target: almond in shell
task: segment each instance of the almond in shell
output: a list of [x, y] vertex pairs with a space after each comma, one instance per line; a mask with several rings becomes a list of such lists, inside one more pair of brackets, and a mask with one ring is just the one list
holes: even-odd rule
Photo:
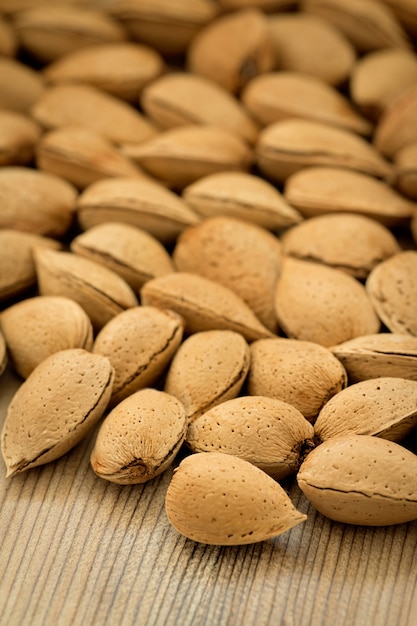
[[4, 56], [0, 56], [0, 107], [18, 112], [29, 114], [32, 107], [44, 91], [44, 80], [42, 74], [16, 59]]
[[0, 166], [11, 165], [24, 165], [30, 162], [34, 155], [34, 150], [41, 133], [40, 127], [28, 116], [22, 113], [15, 111], [0, 109]]

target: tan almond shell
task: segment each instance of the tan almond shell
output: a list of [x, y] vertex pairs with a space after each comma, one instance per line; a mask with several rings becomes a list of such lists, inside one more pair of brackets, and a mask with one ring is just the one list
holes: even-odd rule
[[93, 344], [93, 329], [90, 319], [79, 304], [69, 298], [58, 296], [36, 296], [16, 303], [7, 308], [0, 313], [0, 325], [6, 340], [12, 365], [17, 373], [23, 378], [27, 378], [40, 363], [52, 354], [59, 351], [72, 348], [81, 348], [91, 352]]
[[37, 247], [45, 247], [57, 250], [61, 248], [61, 244], [53, 239], [34, 234], [16, 230], [5, 228], [0, 230], [0, 302], [19, 294], [36, 283], [36, 270], [33, 255], [33, 250]]
[[33, 159], [35, 146], [41, 134], [41, 130], [39, 126], [25, 114], [13, 110], [0, 109], [0, 166], [15, 165], [24, 165], [29, 163]]
[[264, 325], [273, 332], [277, 332], [277, 321], [275, 316], [273, 295], [281, 268], [281, 245], [279, 239], [265, 229], [240, 219], [224, 216], [218, 216], [204, 219], [200, 224], [185, 230], [177, 240], [172, 256], [174, 264], [179, 271], [194, 272], [217, 282], [229, 288], [242, 298]]
[[373, 269], [366, 282], [366, 288], [370, 299], [380, 319], [391, 332], [409, 335], [417, 337], [417, 251], [411, 250], [405, 250], [382, 262]]
[[134, 291], [138, 291], [146, 281], [151, 279], [174, 271], [174, 266], [172, 260], [165, 247], [154, 237], [147, 232], [131, 225], [117, 222], [103, 222], [78, 235], [71, 241], [70, 248], [72, 252], [102, 264], [115, 272], [125, 280]]
[[284, 261], [281, 275], [275, 293], [275, 306], [278, 323], [289, 338], [315, 342], [327, 347], [343, 342], [358, 336], [379, 332], [380, 324], [364, 286], [351, 276], [339, 270], [315, 263], [286, 257]]
[[10, 57], [15, 57], [18, 47], [18, 43], [17, 34], [14, 26], [12, 23], [5, 19], [3, 15], [0, 18], [0, 55]]
[[95, 330], [100, 329], [113, 317], [127, 308], [137, 306], [138, 302], [136, 295], [126, 282], [114, 272], [98, 263], [69, 252], [59, 252], [41, 249], [37, 249], [35, 253], [35, 262], [40, 295], [55, 295], [68, 297], [76, 301], [88, 314]]
[[389, 158], [395, 158], [396, 153], [409, 143], [413, 143], [417, 141], [417, 78], [409, 88], [403, 91], [393, 100], [379, 120], [375, 132], [373, 140], [375, 147], [385, 156]]
[[122, 401], [108, 413], [100, 427], [90, 458], [91, 467], [98, 476], [111, 482], [125, 485], [143, 483], [156, 477], [170, 466], [184, 441], [187, 425], [184, 408], [177, 399], [162, 391], [150, 388], [146, 388], [138, 391]]
[[283, 254], [297, 258], [320, 263], [342, 270], [356, 278], [364, 279], [378, 263], [400, 252], [401, 248], [396, 239], [389, 229], [372, 219], [359, 214], [339, 213], [331, 213], [326, 215], [316, 216], [304, 221], [285, 232], [281, 238]]
[[144, 176], [143, 172], [107, 139], [98, 133], [86, 127], [80, 126], [64, 126], [48, 132], [44, 133], [36, 147], [36, 162], [39, 169], [56, 175], [68, 181], [78, 188], [83, 189], [98, 180], [111, 177], [127, 177]]
[[194, 452], [211, 452], [216, 451], [236, 456], [245, 460], [260, 468], [276, 480], [280, 480], [296, 472], [301, 464], [305, 451], [314, 447], [313, 441], [314, 431], [312, 426], [294, 406], [280, 400], [256, 395], [237, 397], [223, 402], [199, 416], [189, 425], [186, 437], [187, 446]]
[[329, 348], [345, 368], [350, 382], [353, 383], [373, 378], [384, 377], [398, 377], [417, 381], [417, 337], [394, 333], [379, 333], [356, 338]]
[[227, 287], [205, 277], [189, 272], [175, 272], [148, 281], [141, 289], [140, 294], [142, 304], [172, 309], [181, 315], [185, 321], [185, 332], [189, 334], [201, 331], [212, 330], [232, 330], [240, 333], [249, 341], [273, 335], [258, 319], [252, 311], [240, 297]]
[[412, 35], [417, 35], [417, 7], [414, 0], [383, 0], [389, 6], [398, 19], [402, 24], [406, 31]]
[[13, 229], [53, 237], [59, 237], [66, 233], [72, 223], [75, 216], [77, 193], [73, 185], [54, 175], [27, 167], [13, 166], [0, 167], [0, 197], [2, 208], [0, 215], [0, 228]]
[[4, 336], [0, 327], [0, 377], [1, 375], [5, 371], [8, 361], [8, 355], [6, 343]]
[[249, 369], [250, 359], [249, 346], [241, 334], [230, 330], [210, 330], [195, 333], [184, 340], [173, 357], [166, 375], [164, 390], [178, 398], [184, 406], [189, 423], [193, 422], [201, 414], [224, 401], [232, 399], [239, 394], [245, 381]]
[[89, 7], [65, 5], [57, 6], [45, 4], [19, 12], [15, 17], [14, 21], [21, 44], [31, 55], [44, 62], [50, 62], [74, 50], [100, 43], [123, 41], [126, 37], [125, 31], [119, 23], [103, 11], [87, 8]]
[[271, 71], [275, 65], [275, 53], [269, 33], [267, 18], [260, 10], [253, 6], [221, 16], [206, 26], [193, 39], [188, 49], [186, 60], [188, 69], [193, 73], [204, 76], [216, 82], [233, 93], [239, 93], [251, 79], [261, 73]]
[[93, 426], [102, 416], [109, 402], [113, 381], [113, 370], [108, 359], [81, 349], [70, 349], [54, 353], [41, 363], [22, 384], [18, 389], [10, 402], [1, 437], [2, 452], [7, 468], [7, 476], [53, 461], [67, 452], [83, 439]]
[[410, 50], [395, 47], [375, 51], [359, 59], [353, 69], [350, 79], [350, 94], [353, 101], [362, 111], [366, 115], [374, 120], [378, 120], [393, 100], [404, 90], [417, 80], [417, 60], [415, 54]]
[[18, 112], [29, 114], [33, 105], [39, 98], [44, 90], [44, 79], [40, 73], [16, 59], [0, 56], [0, 107]]
[[229, 172], [216, 173], [202, 178], [183, 189], [182, 197], [198, 214], [204, 217], [210, 217], [220, 215], [239, 218], [271, 230], [277, 230], [301, 222], [301, 215], [286, 202], [280, 192], [271, 184], [262, 178], [246, 172]]
[[403, 523], [417, 519], [417, 456], [399, 444], [377, 437], [366, 435], [347, 435], [330, 439], [314, 449], [302, 464], [297, 476], [298, 483], [304, 494], [318, 511], [333, 520], [344, 523], [371, 526], [379, 526]]
[[291, 8], [294, 4], [293, 0], [219, 0], [219, 4], [226, 9], [230, 9], [234, 10], [246, 8], [249, 6], [255, 6], [261, 9], [266, 12], [273, 12], [277, 10], [286, 10]]
[[394, 441], [400, 441], [414, 429], [417, 424], [417, 381], [395, 377], [380, 377], [362, 381], [350, 385], [328, 401], [320, 412], [314, 425], [315, 436], [318, 441], [325, 441], [333, 437], [351, 434], [373, 435]]
[[219, 545], [241, 545], [263, 541], [281, 534], [307, 519], [306, 515], [295, 508], [285, 490], [276, 481], [254, 465], [235, 456], [218, 452], [195, 453], [185, 458], [175, 470], [166, 494], [166, 511], [169, 521], [177, 531], [189, 539], [206, 544]]
[[257, 164], [262, 172], [268, 177], [278, 182], [284, 182], [289, 176], [302, 169], [311, 166], [331, 166], [354, 170], [380, 178], [391, 180], [393, 176], [393, 167], [377, 151], [370, 143], [353, 132], [345, 129], [335, 127], [323, 122], [298, 118], [287, 118], [269, 125], [260, 133], [255, 151]]
[[339, 168], [323, 167], [310, 167], [299, 171], [288, 178], [285, 185], [284, 194], [286, 201], [299, 211], [305, 217], [311, 217], [331, 213], [346, 212], [359, 214], [374, 219], [388, 227], [406, 224], [409, 220], [416, 205], [398, 193], [386, 183], [363, 173]]
[[347, 98], [336, 89], [316, 77], [287, 71], [276, 71], [257, 76], [250, 81], [242, 94], [242, 101], [249, 111], [259, 123], [266, 126], [281, 120], [296, 117], [320, 122], [342, 128], [366, 136], [371, 133], [371, 124], [354, 109]]
[[190, 42], [198, 31], [215, 17], [218, 11], [216, 4], [209, 0], [177, 0], [173, 2], [155, 2], [155, 0], [120, 0], [110, 4], [108, 10], [119, 22], [125, 25], [132, 39], [140, 41], [154, 48], [164, 55], [180, 55], [185, 53]]
[[183, 334], [183, 320], [175, 312], [150, 306], [136, 306], [114, 316], [100, 331], [94, 340], [93, 353], [108, 357], [115, 371], [115, 377], [111, 400], [112, 405], [116, 404], [138, 390], [155, 384], [161, 376], [181, 343]]
[[48, 84], [53, 84], [69, 82], [89, 84], [124, 100], [136, 102], [143, 88], [161, 74], [164, 68], [164, 61], [158, 52], [150, 47], [129, 41], [127, 42], [99, 44], [71, 52], [48, 65], [43, 73]]
[[417, 139], [415, 142], [407, 144], [395, 154], [394, 160], [396, 167], [396, 174], [395, 185], [400, 192], [415, 202], [417, 202]]
[[280, 70], [289, 71], [294, 71], [314, 76], [333, 86], [343, 83], [349, 78], [356, 59], [356, 50], [344, 35], [327, 20], [304, 12], [288, 13], [283, 13], [272, 14], [268, 19], [269, 31], [276, 51], [277, 65]]
[[250, 167], [253, 159], [252, 152], [243, 139], [231, 131], [213, 126], [185, 125], [163, 131], [158, 135], [138, 145], [125, 145], [124, 153], [151, 175], [169, 187], [181, 190], [186, 186], [204, 176], [221, 171], [235, 170], [240, 171], [247, 171]]
[[250, 395], [270, 397], [290, 404], [300, 411], [307, 420], [313, 422], [324, 405], [335, 395], [347, 386], [347, 376], [344, 367], [328, 348], [312, 342], [283, 338], [278, 338], [261, 339], [253, 342], [250, 347], [250, 367], [247, 379], [247, 390]]
[[[115, 144], [140, 143], [157, 134], [156, 127], [131, 105], [95, 87], [88, 85], [65, 83], [46, 88], [31, 109], [31, 113], [35, 120], [45, 129], [50, 130], [64, 126], [80, 125], [85, 126], [97, 132]], [[113, 122], [117, 119], [117, 124]]]
[[255, 142], [258, 132], [258, 127], [241, 104], [230, 92], [214, 81], [198, 75], [184, 72], [171, 72], [152, 82], [143, 90], [140, 100], [141, 106], [149, 117], [159, 126], [166, 129], [190, 124], [213, 125], [233, 132], [251, 144]]
[[342, 32], [351, 42], [359, 52], [367, 52], [383, 48], [393, 47], [404, 48], [409, 46], [407, 35], [395, 15], [385, 3], [374, 0], [334, 0], [302, 0], [303, 9], [327, 20]]
[[178, 196], [155, 181], [138, 178], [115, 178], [99, 181], [92, 184], [80, 195], [77, 205], [77, 217], [81, 228], [85, 230], [106, 222], [120, 222], [134, 226], [146, 231], [163, 243], [171, 243], [187, 227], [200, 222], [200, 217]]

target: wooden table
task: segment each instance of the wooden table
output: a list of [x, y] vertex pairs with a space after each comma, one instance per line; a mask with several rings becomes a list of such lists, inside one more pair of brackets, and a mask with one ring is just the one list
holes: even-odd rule
[[[95, 476], [88, 465], [93, 436], [57, 461], [6, 480], [2, 461], [0, 495], [0, 626], [157, 626], [161, 625], [200, 626], [415, 626], [417, 622], [417, 522], [382, 528], [355, 527], [332, 522], [314, 511], [292, 480], [285, 485], [296, 506], [308, 514], [308, 521], [275, 539], [258, 544], [229, 548], [200, 545], [182, 537], [170, 525], [164, 512], [164, 496], [172, 470], [142, 486], [123, 487], [111, 484]], [[3, 423], [8, 401], [19, 383], [8, 370], [0, 380], [0, 418]]]

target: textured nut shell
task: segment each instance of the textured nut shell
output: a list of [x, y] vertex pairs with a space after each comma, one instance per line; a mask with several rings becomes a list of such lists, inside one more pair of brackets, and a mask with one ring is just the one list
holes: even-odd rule
[[126, 309], [137, 305], [138, 301], [133, 291], [122, 278], [107, 268], [93, 261], [68, 252], [59, 252], [37, 249], [35, 255], [35, 261], [40, 295], [57, 295], [69, 297], [76, 301], [86, 312], [89, 316], [95, 329], [99, 329], [103, 326], [114, 316]]
[[413, 143], [407, 144], [397, 152], [394, 159], [396, 166], [396, 177], [395, 184], [400, 192], [416, 202], [417, 200], [417, 140]]
[[36, 152], [36, 160], [38, 168], [56, 175], [70, 182], [82, 190], [92, 183], [103, 178], [124, 176], [128, 177], [144, 175], [139, 168], [129, 159], [122, 154], [108, 139], [94, 131], [82, 126], [65, 126], [44, 134], [37, 145]]
[[294, 174], [288, 178], [285, 185], [284, 196], [288, 203], [295, 207], [305, 218], [335, 212], [347, 212], [360, 214], [372, 218], [388, 227], [406, 223], [409, 219], [416, 205], [397, 193], [386, 183], [362, 173], [339, 168], [321, 167], [309, 167]]
[[91, 352], [93, 344], [93, 331], [91, 321], [83, 309], [74, 301], [68, 298], [56, 296], [37, 296], [17, 303], [4, 310], [0, 315], [0, 324], [7, 342], [9, 352], [14, 369], [23, 378], [27, 378], [37, 365], [54, 353], [64, 349], [81, 348]]
[[271, 332], [261, 323], [245, 302], [230, 289], [205, 277], [188, 272], [175, 272], [170, 274], [150, 280], [143, 286], [140, 293], [142, 304], [172, 309], [181, 315], [185, 321], [185, 332], [190, 333], [208, 330], [233, 330], [242, 334], [248, 342], [258, 338], [272, 336]]
[[116, 222], [105, 222], [89, 229], [72, 240], [70, 247], [73, 252], [102, 264], [118, 274], [129, 284], [134, 291], [138, 291], [147, 280], [174, 271], [174, 265], [165, 247], [155, 238], [145, 231], [130, 225]]
[[47, 66], [44, 71], [46, 81], [53, 84], [65, 82], [74, 82], [92, 85], [122, 99], [135, 102], [144, 86], [163, 72], [164, 64], [163, 60], [156, 50], [143, 45], [131, 42], [121, 42], [95, 45], [85, 49], [78, 50], [68, 54]]
[[347, 80], [355, 63], [356, 55], [354, 48], [341, 32], [328, 21], [319, 17], [301, 12], [296, 13], [284, 13], [273, 15], [268, 19], [269, 30], [276, 52], [277, 63], [280, 70], [298, 72], [314, 76], [331, 85], [338, 85]]
[[0, 56], [0, 107], [24, 113], [29, 113], [32, 107], [41, 95], [44, 89], [44, 81], [41, 74], [28, 66], [15, 59]]
[[41, 131], [38, 125], [27, 116], [19, 112], [0, 109], [0, 166], [9, 165], [23, 165], [31, 161], [33, 157], [35, 145], [39, 138]]
[[186, 338], [179, 347], [171, 362], [166, 377], [164, 390], [178, 398], [184, 405], [189, 423], [193, 421], [197, 416], [217, 405], [238, 395], [241, 390], [249, 368], [250, 356], [249, 347], [241, 334], [227, 330], [212, 330], [198, 332]]
[[281, 240], [283, 253], [296, 258], [321, 263], [344, 271], [357, 278], [366, 278], [372, 269], [380, 262], [401, 251], [401, 249], [393, 234], [385, 227], [374, 220], [361, 215], [336, 213], [310, 218], [284, 233]]
[[275, 293], [275, 307], [279, 325], [290, 338], [315, 342], [325, 346], [330, 346], [359, 336], [378, 332], [380, 324], [364, 286], [351, 276], [339, 270], [314, 263], [286, 257]]
[[389, 179], [393, 178], [393, 168], [368, 142], [351, 131], [335, 127], [322, 122], [292, 118], [288, 118], [270, 125], [261, 132], [256, 147], [256, 158], [258, 166], [265, 175], [279, 182], [284, 182], [290, 175], [303, 168], [311, 166], [330, 166], [350, 169], [381, 178]]
[[281, 534], [306, 519], [306, 515], [296, 510], [284, 489], [272, 478], [249, 462], [231, 455], [218, 452], [192, 454], [183, 460], [175, 471], [166, 494], [166, 512], [169, 520], [176, 530], [188, 538], [203, 543], [217, 545], [240, 545], [262, 541]]
[[175, 194], [156, 182], [150, 180], [131, 178], [117, 178], [95, 182], [81, 194], [78, 201], [78, 221], [83, 229], [88, 229], [104, 222], [122, 222], [143, 229], [163, 243], [171, 242], [188, 226], [196, 224], [200, 219], [196, 213], [189, 207]]
[[7, 365], [8, 359], [7, 349], [5, 339], [0, 328], [0, 376], [5, 370]]
[[313, 447], [314, 428], [295, 407], [280, 400], [255, 395], [236, 398], [224, 402], [197, 417], [187, 429], [186, 442], [193, 452], [211, 452], [216, 451], [237, 456], [255, 465], [277, 480], [281, 479], [297, 471], [302, 461], [305, 450]]
[[72, 223], [75, 212], [76, 190], [71, 184], [51, 174], [23, 167], [9, 167], [0, 168], [0, 201], [2, 208], [0, 215], [0, 228], [5, 228], [31, 232], [35, 234], [56, 237], [63, 235]]
[[257, 8], [247, 8], [218, 18], [200, 31], [192, 41], [187, 54], [187, 64], [192, 73], [204, 76], [218, 83], [233, 93], [240, 92], [250, 79], [259, 74], [273, 69], [275, 64], [275, 55], [269, 33], [266, 17]]
[[143, 483], [157, 476], [167, 469], [174, 459], [185, 437], [187, 423], [184, 408], [178, 400], [166, 393], [152, 389], [142, 389], [119, 403], [106, 417], [100, 427], [90, 459], [92, 468], [98, 476], [111, 482], [122, 484], [132, 484]]
[[332, 398], [322, 409], [314, 425], [315, 434], [318, 440], [323, 441], [342, 435], [353, 434], [376, 435], [393, 441], [399, 441], [409, 434], [417, 424], [417, 381], [395, 377], [379, 377], [379, 378], [362, 381], [351, 385]]
[[370, 299], [382, 322], [393, 332], [410, 335], [417, 336], [417, 252], [413, 250], [408, 250], [399, 253], [376, 266], [370, 274], [366, 282], [366, 288]]
[[[85, 126], [97, 132], [116, 144], [133, 143], [139, 143], [147, 140], [157, 132], [152, 123], [148, 120], [131, 105], [90, 85], [72, 84], [62, 84], [47, 88], [36, 102], [31, 111], [35, 120], [48, 130], [65, 126], [79, 125]], [[117, 124], [113, 121], [117, 119]]]
[[7, 476], [53, 461], [67, 452], [83, 438], [104, 413], [110, 397], [113, 380], [113, 371], [108, 359], [81, 349], [71, 349], [57, 352], [49, 357], [39, 365], [19, 388], [11, 400], [2, 432], [2, 452], [7, 468]]
[[398, 95], [387, 108], [379, 121], [374, 136], [374, 144], [379, 151], [387, 157], [391, 158], [395, 157], [396, 152], [401, 149], [406, 145], [417, 141], [417, 80], [410, 87]]
[[309, 454], [299, 470], [297, 477], [298, 483], [302, 491], [320, 513], [336, 521], [352, 524], [380, 526], [407, 522], [417, 518], [417, 457], [399, 444], [376, 437], [364, 435], [349, 435], [330, 439], [319, 446]]
[[179, 238], [173, 252], [173, 261], [179, 271], [192, 272], [202, 275], [229, 288], [242, 298], [264, 325], [274, 333], [277, 328], [273, 295], [281, 268], [281, 248], [280, 241], [268, 231], [256, 225], [235, 218], [219, 216], [205, 219], [199, 225], [186, 229]]
[[53, 239], [30, 233], [5, 228], [0, 230], [0, 301], [16, 295], [20, 293], [36, 283], [36, 270], [33, 255], [33, 251], [35, 247], [45, 247], [53, 249], [59, 249], [62, 245]]
[[272, 230], [278, 229], [296, 224], [302, 219], [300, 214], [287, 203], [279, 191], [272, 185], [260, 177], [244, 172], [220, 172], [202, 178], [185, 188], [183, 192], [183, 198], [199, 215], [206, 217], [221, 215], [239, 218]]
[[331, 351], [343, 365], [347, 372], [349, 380], [352, 383], [363, 380], [381, 377], [393, 377], [406, 378], [417, 381], [417, 338], [401, 334], [391, 333], [379, 333], [357, 338], [332, 347]]
[[249, 82], [242, 95], [243, 102], [249, 111], [261, 124], [266, 125], [291, 117], [310, 119], [339, 127], [364, 135], [369, 135], [371, 131], [371, 126], [368, 121], [355, 111], [347, 98], [325, 82], [315, 77], [293, 72], [280, 71], [267, 73], [256, 77]]
[[224, 129], [212, 126], [186, 125], [163, 131], [157, 136], [139, 145], [126, 146], [124, 152], [150, 174], [170, 187], [181, 189], [202, 177], [216, 172], [228, 170], [248, 170], [252, 161], [252, 152], [244, 141], [236, 134]]
[[250, 349], [251, 363], [247, 379], [247, 388], [250, 395], [264, 396], [277, 399], [289, 403], [299, 410], [307, 420], [313, 421], [325, 403], [347, 385], [347, 377], [343, 365], [332, 354], [328, 349], [316, 343], [282, 338], [259, 339], [251, 344]]
[[115, 371], [115, 377], [112, 394], [111, 403], [115, 404], [142, 388], [154, 385], [168, 365], [181, 342], [183, 333], [183, 320], [173, 311], [144, 306], [137, 306], [129, 309], [117, 315], [106, 324], [97, 335], [94, 343], [93, 352], [108, 357]]

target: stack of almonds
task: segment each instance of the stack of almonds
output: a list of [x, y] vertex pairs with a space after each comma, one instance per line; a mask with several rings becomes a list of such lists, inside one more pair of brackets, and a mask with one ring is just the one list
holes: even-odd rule
[[417, 3], [412, 0], [63, 0], [52, 7], [43, 0], [0, 0], [0, 375], [9, 365], [23, 381], [10, 403], [2, 434], [2, 451], [8, 477], [59, 458], [97, 427], [90, 465], [99, 478], [121, 484], [145, 483], [170, 467], [181, 449], [166, 495], [166, 514], [177, 531], [198, 542], [223, 545], [244, 544], [275, 537], [307, 518], [295, 508], [280, 481], [292, 476], [317, 511], [339, 522], [366, 525], [395, 524], [417, 519], [417, 457], [405, 443], [417, 427]]

